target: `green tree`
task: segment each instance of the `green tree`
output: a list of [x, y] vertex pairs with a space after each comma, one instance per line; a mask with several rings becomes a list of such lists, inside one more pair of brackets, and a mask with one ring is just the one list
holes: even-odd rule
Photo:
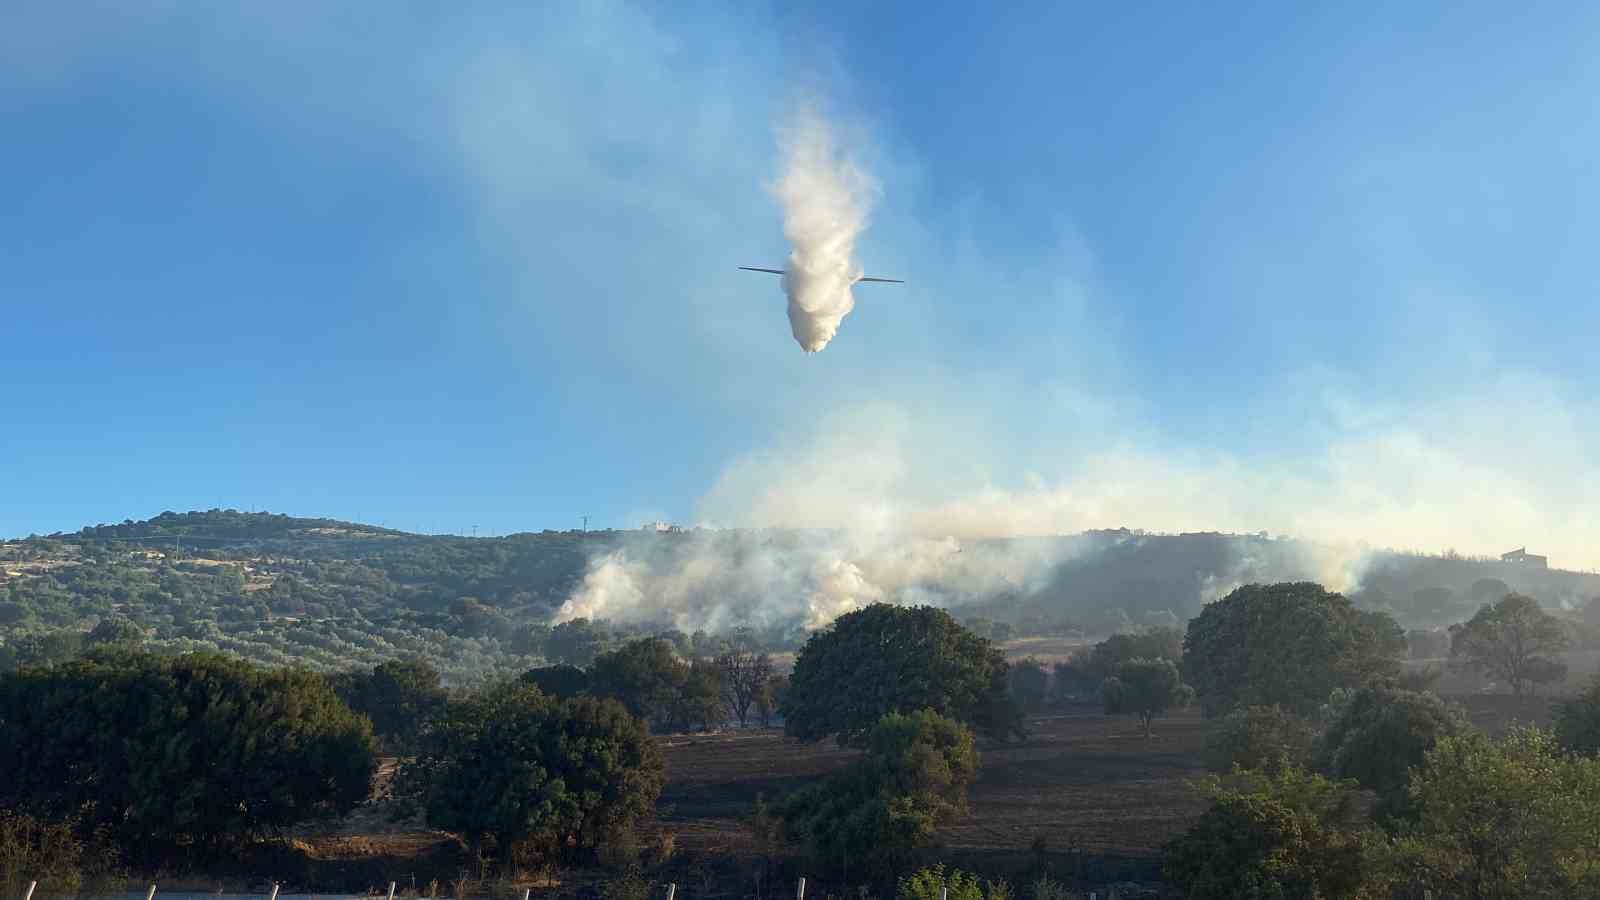
[[1464, 712], [1433, 695], [1379, 686], [1358, 689], [1346, 701], [1317, 744], [1317, 766], [1334, 777], [1353, 780], [1378, 794], [1380, 817], [1387, 819], [1407, 814], [1409, 769], [1422, 764], [1426, 755], [1441, 738], [1459, 735], [1471, 730]]
[[607, 639], [606, 630], [585, 618], [577, 618], [553, 626], [544, 642], [544, 655], [553, 661], [579, 666], [588, 666], [602, 650]]
[[335, 689], [353, 711], [366, 715], [371, 720], [374, 732], [403, 752], [412, 752], [421, 734], [444, 706], [446, 698], [439, 671], [430, 663], [420, 658], [380, 663], [369, 672], [352, 672], [333, 679]]
[[632, 715], [645, 719], [658, 729], [677, 726], [684, 711], [682, 697], [689, 680], [690, 666], [676, 655], [671, 644], [660, 638], [651, 637], [635, 639], [596, 657], [590, 671], [590, 689], [595, 695], [613, 698], [624, 704]]
[[1436, 896], [1482, 900], [1511, 900], [1529, 897], [1600, 897], [1600, 759], [1566, 754], [1551, 733], [1534, 728], [1514, 728], [1497, 742], [1477, 733], [1441, 738], [1412, 776], [1409, 791], [1416, 818], [1401, 832], [1394, 850], [1393, 868], [1416, 895], [1430, 889]]
[[1311, 764], [1315, 730], [1309, 721], [1277, 706], [1248, 706], [1234, 709], [1215, 723], [1207, 736], [1204, 755], [1207, 766], [1214, 771], [1227, 772], [1236, 767], [1244, 769], [1272, 771], [1285, 764], [1303, 768]]
[[1314, 712], [1336, 687], [1355, 688], [1372, 677], [1393, 677], [1400, 664], [1389, 655], [1388, 629], [1379, 627], [1381, 613], [1358, 614], [1347, 598], [1311, 582], [1244, 586], [1206, 607], [1190, 624], [1185, 637], [1183, 671], [1185, 681], [1194, 687], [1207, 714], [1216, 715], [1242, 705], [1278, 705], [1302, 715]]
[[1150, 736], [1152, 718], [1172, 708], [1186, 706], [1193, 697], [1193, 690], [1182, 682], [1178, 668], [1172, 661], [1163, 659], [1151, 660], [1135, 658], [1118, 665], [1116, 674], [1106, 680], [1101, 688], [1106, 714], [1135, 714], [1140, 718], [1146, 739]]
[[1044, 707], [1049, 695], [1049, 673], [1040, 661], [1030, 656], [1011, 665], [1008, 678], [1008, 688], [1014, 703], [1024, 711], [1038, 711]]
[[1209, 808], [1187, 832], [1166, 846], [1165, 872], [1189, 900], [1330, 900], [1360, 897], [1365, 884], [1366, 843], [1357, 829], [1353, 786], [1289, 767], [1270, 775], [1246, 773], [1235, 780], [1244, 784], [1229, 787], [1215, 777], [1202, 784], [1201, 790], [1212, 801]]
[[1517, 697], [1541, 683], [1562, 680], [1567, 668], [1554, 657], [1568, 647], [1569, 639], [1559, 620], [1543, 612], [1536, 600], [1513, 592], [1492, 605], [1484, 605], [1468, 622], [1452, 627], [1451, 657], [1461, 665], [1507, 683]]
[[526, 684], [504, 683], [452, 703], [424, 739], [419, 755], [397, 774], [397, 793], [407, 804], [420, 807], [429, 826], [462, 833], [486, 850], [491, 845], [504, 861], [515, 858], [521, 848], [556, 856], [572, 848], [589, 851], [651, 811], [665, 779], [662, 756], [643, 723], [617, 702], [589, 697], [555, 699]]
[[769, 727], [773, 716], [777, 713], [787, 695], [789, 686], [789, 677], [784, 675], [774, 675], [765, 682], [755, 698], [756, 712], [764, 727]]
[[116, 616], [103, 619], [88, 633], [87, 642], [92, 646], [115, 644], [134, 646], [142, 644], [146, 636], [144, 631], [125, 617]]
[[537, 687], [542, 692], [550, 696], [566, 698], [578, 696], [590, 692], [590, 676], [588, 672], [575, 666], [564, 664], [529, 669], [521, 675], [519, 680], [523, 683]]
[[859, 743], [884, 714], [930, 709], [961, 721], [996, 739], [1023, 734], [1023, 720], [1007, 692], [1008, 666], [1002, 654], [988, 641], [963, 628], [946, 611], [930, 607], [904, 607], [876, 604], [840, 617], [828, 630], [814, 634], [800, 650], [781, 709], [787, 733], [802, 740], [817, 740], [834, 734], [841, 744]]
[[712, 729], [725, 721], [727, 713], [724, 698], [723, 671], [713, 660], [698, 657], [690, 663], [683, 682], [672, 702], [670, 724], [675, 730]]
[[118, 649], [47, 669], [31, 668], [0, 679], [0, 802], [51, 820], [81, 817], [88, 826], [105, 826], [135, 852], [184, 843], [208, 845], [243, 839], [315, 818], [343, 814], [368, 796], [376, 759], [369, 724], [344, 706], [319, 676], [291, 669], [260, 669], [242, 661], [208, 653], [166, 658]]
[[786, 797], [777, 810], [786, 837], [801, 844], [815, 863], [846, 874], [853, 868], [878, 873], [902, 860], [909, 851], [929, 843], [937, 826], [966, 813], [966, 791], [976, 774], [978, 759], [971, 732], [958, 722], [927, 709], [909, 714], [888, 713], [864, 736], [864, 755], [848, 768]]
[[1561, 744], [1573, 752], [1592, 755], [1600, 754], [1600, 676], [1596, 676], [1581, 693], [1569, 700], [1558, 705], [1555, 724], [1555, 732]]

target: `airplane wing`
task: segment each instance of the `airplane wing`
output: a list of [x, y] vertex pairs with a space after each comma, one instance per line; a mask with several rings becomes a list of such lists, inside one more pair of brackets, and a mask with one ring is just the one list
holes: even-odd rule
[[[872, 277], [862, 277], [857, 279], [855, 283], [864, 282], [891, 283], [905, 283], [903, 280]], [[755, 267], [742, 267], [741, 265], [740, 270], [761, 272], [780, 275], [780, 276], [785, 274], [784, 270]]]

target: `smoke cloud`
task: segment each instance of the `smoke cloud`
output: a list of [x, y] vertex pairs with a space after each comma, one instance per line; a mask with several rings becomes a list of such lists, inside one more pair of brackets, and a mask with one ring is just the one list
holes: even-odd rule
[[832, 340], [845, 316], [853, 309], [852, 283], [862, 274], [853, 259], [855, 241], [864, 229], [876, 189], [874, 182], [838, 150], [832, 128], [814, 108], [802, 108], [781, 135], [785, 159], [784, 170], [773, 192], [783, 207], [785, 236], [792, 245], [782, 281], [793, 336], [805, 353], [817, 353]]

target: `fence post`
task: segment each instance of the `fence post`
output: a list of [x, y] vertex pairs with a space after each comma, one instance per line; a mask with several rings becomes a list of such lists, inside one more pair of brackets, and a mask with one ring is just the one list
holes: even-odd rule
[[271, 892], [269, 900], [277, 900], [280, 887], [279, 883], [275, 882], [272, 885]]
[[37, 880], [31, 880], [28, 885], [25, 893], [22, 900], [30, 900], [36, 888], [37, 884]]
[[676, 887], [675, 883], [670, 883], [668, 890], [666, 900], [674, 900]]
[[155, 894], [158, 886], [153, 882], [147, 891], [146, 900], [153, 900]]
[[525, 888], [522, 896], [522, 900], [529, 900], [531, 889]]
[[797, 889], [796, 900], [804, 900], [806, 878], [802, 875], [799, 879]]
[[948, 900], [948, 887], [942, 885], [940, 889], [940, 900]]

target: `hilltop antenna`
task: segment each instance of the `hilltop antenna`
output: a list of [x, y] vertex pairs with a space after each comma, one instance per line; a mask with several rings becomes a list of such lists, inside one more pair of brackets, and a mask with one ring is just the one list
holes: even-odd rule
[[585, 515], [581, 517], [583, 522], [583, 527], [582, 531], [586, 533], [587, 531], [587, 523], [589, 519], [589, 515]]
[[477, 537], [478, 526], [473, 524], [472, 529], [472, 534], [473, 538]]

